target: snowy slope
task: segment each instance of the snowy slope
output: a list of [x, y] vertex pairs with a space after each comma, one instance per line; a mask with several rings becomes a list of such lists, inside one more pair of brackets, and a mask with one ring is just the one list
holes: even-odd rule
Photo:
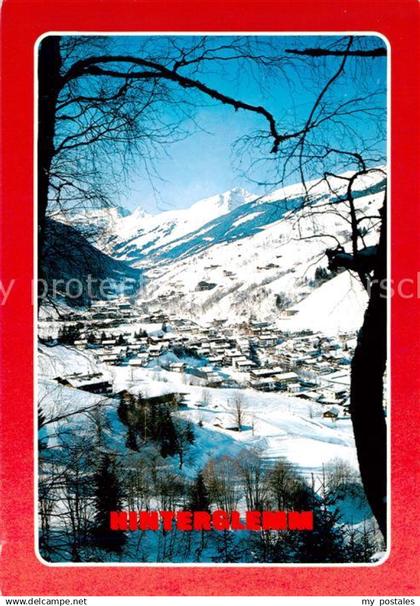
[[[234, 424], [233, 390], [229, 389], [206, 389], [210, 396], [206, 407], [201, 406], [203, 391], [202, 387], [186, 384], [179, 373], [173, 373], [161, 370], [137, 368], [134, 372], [128, 367], [107, 367], [106, 376], [112, 379], [115, 393], [125, 388], [136, 394], [140, 391], [147, 397], [176, 392], [186, 394], [188, 405], [178, 413], [182, 418], [191, 420], [194, 424], [195, 441], [185, 463], [184, 472], [192, 478], [210, 458], [223, 455], [236, 456], [245, 448], [256, 448], [268, 463], [285, 456], [304, 475], [322, 472], [322, 466], [335, 457], [343, 458], [357, 469], [357, 463], [350, 419], [344, 419], [334, 422], [321, 418], [322, 406], [280, 393], [263, 393], [248, 389], [241, 390], [245, 415], [243, 432], [231, 431], [226, 427]], [[96, 365], [92, 352], [82, 352], [58, 346], [48, 348], [41, 346], [38, 352], [39, 386], [39, 401], [48, 420], [64, 413], [77, 413], [65, 420], [68, 431], [89, 431], [85, 410], [100, 401], [106, 406], [110, 426], [107, 437], [107, 447], [127, 455], [131, 452], [125, 445], [126, 431], [117, 414], [118, 401], [60, 385], [51, 379], [65, 365], [67, 372], [94, 370], [105, 370], [105, 365]], [[55, 435], [56, 425], [49, 426], [51, 439]], [[176, 470], [179, 461], [174, 458], [173, 464]]]
[[[233, 322], [249, 319], [251, 315], [259, 319], [285, 323], [281, 316], [286, 307], [298, 313], [294, 318], [287, 318], [291, 328], [306, 327], [322, 329], [326, 332], [335, 332], [340, 329], [356, 329], [360, 327], [367, 299], [356, 277], [348, 273], [332, 277], [326, 284], [315, 281], [316, 268], [327, 268], [326, 249], [336, 244], [327, 234], [338, 234], [348, 247], [350, 234], [348, 222], [332, 213], [309, 214], [303, 211], [293, 212], [282, 210], [281, 203], [274, 203], [272, 221], [251, 212], [239, 217], [244, 220], [238, 224], [238, 213], [251, 205], [245, 205], [212, 223], [211, 230], [217, 222], [220, 229], [218, 241], [205, 242], [189, 235], [187, 241], [153, 256], [153, 267], [143, 265], [146, 276], [146, 289], [141, 296], [170, 312], [186, 314], [206, 321], [216, 318], [225, 318]], [[382, 202], [382, 194], [371, 194], [359, 199], [362, 210], [376, 211]], [[366, 239], [366, 244], [374, 244], [378, 237], [377, 228]], [[240, 229], [247, 230], [241, 235], [229, 233], [228, 221], [234, 230]], [[259, 205], [265, 215], [270, 203]], [[200, 281], [208, 284], [208, 290], [200, 290]], [[314, 238], [313, 234], [326, 234]]]
[[87, 352], [76, 350], [73, 346], [57, 345], [53, 347], [49, 347], [39, 342], [38, 347], [38, 371], [41, 376], [47, 379], [53, 379], [60, 376], [64, 376], [76, 373], [84, 374], [102, 372], [107, 369], [104, 365], [98, 364], [91, 354]]
[[305, 328], [315, 331], [320, 331], [326, 334], [334, 334], [340, 331], [347, 331], [357, 329], [362, 325], [364, 312], [366, 307], [368, 298], [366, 292], [358, 279], [348, 272], [343, 272], [314, 290], [305, 298], [295, 306], [297, 312], [295, 316], [282, 320], [279, 324], [289, 330], [295, 330]]
[[[153, 257], [154, 263], [193, 255], [221, 243], [237, 241], [251, 236], [284, 218], [288, 211], [295, 210], [305, 204], [305, 191], [301, 183], [279, 189], [266, 196], [258, 197], [242, 189], [236, 189], [200, 201], [185, 209], [163, 212], [153, 216], [145, 215], [139, 208], [131, 215], [121, 218], [114, 226], [114, 232], [111, 237], [114, 255], [138, 265], [147, 265]], [[311, 200], [311, 205], [340, 198], [344, 193], [347, 182], [340, 178], [331, 178], [328, 183], [315, 181], [308, 183], [307, 187]], [[382, 191], [384, 187], [384, 176], [382, 172], [372, 172], [356, 181], [353, 188], [355, 199]]]
[[220, 217], [229, 213], [255, 197], [244, 190], [239, 188], [198, 201], [189, 208], [163, 212], [153, 216], [145, 214], [141, 209], [137, 209], [129, 216], [120, 218], [114, 225], [114, 232], [109, 242], [113, 247], [114, 255], [118, 258], [125, 259], [131, 262], [135, 262], [142, 259], [148, 255], [153, 255], [161, 248], [176, 242], [187, 234], [198, 232], [202, 226]]
[[[113, 256], [141, 270], [146, 284], [139, 298], [167, 311], [205, 321], [217, 318], [225, 318], [232, 322], [247, 320], [250, 316], [296, 328], [301, 327], [318, 328], [327, 332], [359, 328], [367, 299], [356, 278], [348, 274], [331, 278], [327, 284], [315, 280], [316, 269], [327, 267], [325, 249], [336, 246], [337, 240], [350, 250], [350, 229], [348, 221], [330, 203], [340, 204], [348, 181], [339, 177], [330, 177], [329, 182], [317, 181], [307, 183], [307, 193], [301, 184], [291, 185], [259, 198], [239, 188], [199, 201], [189, 208], [148, 215], [140, 208], [129, 214], [118, 211], [91, 217], [92, 221], [106, 222], [104, 216], [108, 217], [107, 228], [101, 237], [100, 247]], [[380, 169], [371, 172], [355, 181], [353, 194], [359, 215], [376, 215], [382, 203], [385, 184], [384, 172]], [[372, 229], [365, 240], [365, 245], [375, 244], [378, 238], [378, 221], [366, 220], [362, 226]], [[286, 309], [291, 310], [297, 315], [283, 319]], [[310, 202], [304, 197], [309, 192]]]

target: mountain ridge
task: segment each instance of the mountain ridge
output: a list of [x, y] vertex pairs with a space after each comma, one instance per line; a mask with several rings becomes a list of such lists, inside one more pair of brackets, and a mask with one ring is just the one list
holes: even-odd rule
[[[347, 181], [340, 175], [327, 182], [319, 180], [306, 184], [311, 194], [310, 205], [306, 200], [304, 187], [299, 183], [259, 197], [239, 188], [200, 200], [187, 209], [177, 209], [150, 216], [139, 207], [129, 215], [116, 217], [116, 212], [101, 237], [92, 243], [112, 258], [142, 272], [142, 291], [137, 296], [154, 308], [163, 308], [174, 313], [205, 321], [221, 317], [233, 322], [248, 320], [252, 317], [289, 326], [314, 326], [312, 315], [319, 316], [319, 326], [345, 329], [359, 327], [366, 303], [366, 297], [356, 277], [346, 273], [348, 279], [328, 272], [325, 251], [338, 237], [344, 246], [350, 243], [351, 235], [348, 221], [335, 212], [334, 205], [343, 203]], [[382, 169], [366, 174], [353, 190], [360, 216], [376, 214], [382, 202], [385, 180]], [[375, 243], [377, 238], [375, 221], [369, 220], [364, 223], [369, 232], [365, 237], [366, 246]], [[316, 297], [309, 298], [327, 279], [332, 283]], [[346, 318], [334, 311], [347, 299]], [[303, 304], [306, 299], [313, 303]]]

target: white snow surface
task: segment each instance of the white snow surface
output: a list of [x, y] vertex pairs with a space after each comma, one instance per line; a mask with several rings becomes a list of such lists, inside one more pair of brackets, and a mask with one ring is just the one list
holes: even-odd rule
[[[312, 473], [320, 474], [324, 464], [337, 457], [345, 460], [357, 468], [356, 454], [350, 419], [332, 421], [321, 417], [322, 406], [280, 393], [263, 393], [250, 389], [240, 389], [246, 413], [243, 430], [239, 432], [228, 428], [234, 427], [233, 400], [236, 390], [219, 388], [205, 388], [209, 395], [207, 406], [202, 406], [203, 387], [186, 384], [181, 374], [154, 368], [136, 368], [107, 366], [107, 376], [112, 378], [114, 393], [126, 388], [136, 394], [140, 392], [147, 397], [176, 392], [186, 394], [187, 406], [178, 412], [179, 417], [193, 421], [196, 440], [189, 449], [183, 472], [192, 477], [203, 467], [208, 459], [224, 455], [236, 456], [245, 448], [256, 448], [268, 464], [282, 457], [286, 458], [306, 477]], [[99, 402], [104, 405], [110, 426], [108, 433], [108, 447], [121, 453], [130, 454], [125, 445], [126, 429], [117, 415], [118, 399], [113, 399], [58, 384], [51, 378], [64, 362], [68, 372], [99, 370], [91, 352], [82, 352], [59, 346], [47, 348], [41, 346], [38, 352], [39, 381], [38, 386], [40, 403], [47, 418], [53, 418], [63, 414], [81, 412], [70, 416], [63, 421], [69, 432], [91, 431], [85, 409]], [[57, 433], [57, 423], [52, 423], [46, 427], [53, 441]], [[178, 460], [174, 458], [173, 465], [177, 468]]]
[[357, 329], [362, 325], [364, 312], [368, 301], [368, 296], [358, 279], [348, 272], [343, 272], [320, 286], [294, 307], [298, 313], [292, 317], [288, 318], [279, 324], [288, 330], [296, 330], [304, 328], [322, 332], [326, 334], [335, 334], [340, 331], [346, 332]]

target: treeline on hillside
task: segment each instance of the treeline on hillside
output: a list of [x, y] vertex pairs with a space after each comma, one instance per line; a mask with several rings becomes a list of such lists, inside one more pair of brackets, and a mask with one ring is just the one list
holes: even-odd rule
[[[358, 476], [347, 464], [337, 461], [326, 467], [321, 477], [305, 480], [285, 459], [268, 464], [257, 450], [244, 449], [235, 456], [211, 456], [202, 468], [194, 450], [189, 463], [189, 476], [180, 465], [178, 438], [168, 439], [168, 428], [160, 428], [170, 419], [176, 429], [180, 421], [167, 401], [156, 405], [153, 413], [150, 399], [139, 396], [135, 407], [126, 408], [127, 400], [121, 399], [119, 417], [134, 436], [137, 448], [111, 450], [113, 430], [103, 409], [99, 408], [84, 414], [80, 432], [70, 431], [67, 422], [58, 423], [39, 452], [39, 546], [42, 557], [47, 561], [100, 562], [116, 561], [129, 562], [189, 562], [202, 561], [219, 563], [236, 562], [292, 562], [301, 563], [370, 562], [373, 554], [382, 547], [375, 528], [367, 521], [356, 526], [343, 522], [340, 513], [340, 503], [357, 509], [366, 505]], [[230, 510], [310, 510], [314, 512], [315, 526], [313, 531], [172, 531], [126, 532], [110, 530], [109, 512], [121, 510], [164, 510], [213, 511], [217, 509]]]
[[188, 446], [194, 443], [194, 430], [191, 422], [179, 419], [174, 414], [182, 403], [182, 396], [178, 394], [170, 394], [149, 398], [145, 397], [140, 394], [136, 396], [127, 391], [123, 391], [120, 395], [120, 401], [117, 413], [120, 419], [127, 427], [126, 447], [132, 450], [139, 451], [141, 445], [149, 441], [155, 442], [162, 457], [178, 455], [180, 469], [183, 465], [184, 456]]
[[[64, 325], [65, 326], [59, 328], [58, 334], [55, 340], [57, 344], [64, 345], [72, 345], [86, 333], [86, 325], [82, 322], [76, 322], [76, 323]], [[89, 345], [100, 345], [107, 337], [106, 333], [104, 331], [98, 336], [91, 332], [87, 335], [87, 341]], [[128, 343], [127, 339], [121, 333], [116, 337], [115, 344], [116, 346], [125, 345]], [[138, 332], [134, 332], [134, 339], [141, 339], [147, 337], [147, 332], [143, 330], [139, 330]], [[54, 341], [51, 337], [49, 340]]]

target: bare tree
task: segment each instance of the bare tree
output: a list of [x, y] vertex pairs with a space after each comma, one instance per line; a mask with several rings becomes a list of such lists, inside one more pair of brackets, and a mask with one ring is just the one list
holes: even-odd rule
[[241, 491], [236, 472], [235, 459], [228, 456], [222, 456], [209, 460], [204, 468], [203, 473], [205, 483], [208, 488], [211, 503], [214, 503], [219, 508], [226, 511], [234, 511], [237, 507], [242, 493]]
[[39, 507], [38, 513], [41, 521], [39, 544], [42, 555], [49, 561], [54, 554], [60, 553], [60, 558], [66, 553], [65, 560], [70, 556], [72, 561], [82, 561], [83, 557], [81, 551], [87, 548], [88, 542], [87, 538], [90, 527], [93, 500], [92, 479], [96, 451], [95, 445], [89, 437], [71, 435], [71, 440], [65, 423], [57, 425], [55, 432], [51, 437], [59, 444], [54, 448], [44, 449], [39, 455], [39, 481], [38, 485]]
[[325, 471], [326, 483], [329, 490], [337, 490], [337, 488], [343, 485], [359, 481], [359, 476], [356, 470], [352, 467], [348, 461], [338, 458], [334, 458], [325, 465]]
[[128, 509], [134, 511], [144, 510], [149, 509], [152, 496], [152, 477], [150, 460], [146, 457], [137, 453], [128, 456], [124, 462], [124, 467], [122, 470], [122, 482], [124, 486], [127, 502]]
[[[203, 68], [211, 61], [235, 61], [245, 57], [256, 64], [278, 68], [282, 58], [249, 51], [240, 40], [210, 44], [207, 37], [198, 39], [188, 46], [179, 46], [177, 39], [165, 38], [159, 51], [148, 48], [146, 43], [129, 54], [112, 52], [104, 41], [86, 37], [61, 40], [56, 36], [47, 36], [40, 45], [38, 78], [39, 92], [38, 187], [39, 233], [39, 259], [42, 263], [45, 241], [47, 210], [64, 208], [70, 199], [89, 204], [107, 203], [107, 197], [100, 182], [105, 172], [98, 157], [114, 159], [116, 151], [128, 159], [134, 150], [150, 156], [150, 149], [180, 135], [179, 122], [162, 124], [159, 109], [171, 101], [175, 106], [179, 93], [183, 95], [183, 108], [191, 107], [197, 94], [237, 110], [243, 110], [259, 116], [266, 128], [256, 138], [250, 135], [242, 140], [238, 147], [241, 158], [249, 150], [260, 155], [251, 165], [257, 170], [267, 149], [276, 173], [269, 185], [279, 186], [298, 174], [304, 189], [302, 208], [313, 216], [322, 209], [314, 205], [317, 188], [309, 183], [309, 176], [320, 175], [328, 187], [334, 178], [341, 180], [345, 192], [332, 190], [328, 212], [337, 213], [347, 222], [350, 236], [349, 247], [333, 232], [323, 236], [336, 244], [326, 252], [331, 269], [343, 268], [355, 273], [365, 289], [369, 289], [369, 302], [352, 364], [350, 407], [362, 479], [370, 505], [382, 531], [386, 533], [386, 431], [383, 407], [383, 380], [386, 362], [386, 193], [382, 211], [369, 218], [358, 214], [355, 193], [356, 181], [376, 170], [383, 157], [366, 138], [364, 129], [357, 128], [357, 119], [364, 115], [376, 129], [371, 139], [381, 141], [385, 135], [381, 90], [369, 90], [365, 76], [369, 62], [382, 60], [386, 53], [383, 46], [360, 37], [338, 38], [326, 48], [297, 48], [285, 53], [298, 69], [304, 60], [313, 72], [314, 98], [302, 124], [289, 124], [282, 115], [280, 129], [274, 115], [265, 108], [229, 96], [207, 84]], [[332, 99], [329, 94], [350, 69], [360, 84], [360, 93], [350, 98]], [[376, 245], [367, 246], [363, 233], [365, 227], [380, 233]], [[343, 139], [351, 143], [349, 150], [341, 145]], [[335, 158], [335, 172], [331, 174], [331, 158]]]
[[261, 454], [257, 449], [243, 449], [236, 458], [236, 469], [244, 490], [247, 507], [250, 510], [263, 510], [266, 504], [267, 494], [265, 478], [265, 471], [262, 459]]
[[200, 405], [206, 408], [211, 404], [212, 400], [211, 392], [207, 389], [203, 389], [201, 394]]
[[245, 400], [243, 394], [238, 390], [231, 401], [232, 410], [232, 414], [238, 431], [242, 431], [242, 429], [247, 419], [246, 406]]
[[[368, 162], [372, 160], [366, 151], [335, 149], [327, 145], [323, 151], [323, 156], [338, 155], [342, 166], [347, 157], [351, 165], [356, 165], [350, 175], [340, 175], [339, 179], [345, 184], [344, 195], [338, 197], [339, 204], [344, 206], [350, 230], [350, 251], [346, 251], [339, 242], [334, 249], [329, 248], [326, 252], [331, 269], [343, 268], [356, 273], [370, 297], [351, 367], [351, 381], [350, 408], [362, 480], [368, 500], [382, 532], [386, 537], [386, 428], [383, 404], [383, 385], [387, 354], [387, 312], [386, 267], [387, 253], [386, 235], [387, 219], [386, 174], [382, 170], [384, 198], [382, 210], [369, 216], [358, 213], [353, 189], [358, 179], [379, 171], [377, 167], [369, 168]], [[309, 194], [304, 175], [304, 166], [308, 155], [319, 157], [319, 151], [315, 154], [303, 138], [299, 143], [299, 168], [307, 195]], [[376, 245], [366, 246], [361, 222], [372, 231], [379, 229], [379, 239]], [[350, 38], [336, 76], [348, 58], [352, 43]], [[334, 175], [325, 172], [323, 178], [327, 180]], [[370, 107], [366, 105], [359, 110], [368, 112]], [[385, 119], [383, 115], [378, 119], [379, 123]], [[332, 190], [332, 200], [337, 198]], [[380, 56], [375, 54], [369, 58]]]
[[302, 491], [303, 481], [296, 472], [290, 463], [285, 460], [280, 460], [271, 468], [267, 471], [266, 482], [268, 496], [272, 499], [274, 508], [280, 511], [289, 509], [293, 510], [298, 504], [298, 499], [297, 495]]
[[[382, 533], [386, 537], [386, 428], [383, 404], [383, 388], [387, 354], [387, 294], [386, 279], [387, 241], [386, 236], [387, 218], [386, 171], [381, 167], [386, 163], [385, 152], [386, 129], [384, 91], [369, 72], [372, 61], [381, 61], [386, 55], [385, 45], [377, 41], [373, 44], [371, 38], [349, 36], [337, 39], [328, 46], [316, 48], [298, 47], [284, 51], [296, 60], [296, 69], [303, 65], [312, 75], [312, 89], [314, 99], [301, 125], [292, 127], [290, 138], [283, 141], [272, 163], [274, 174], [267, 186], [277, 187], [297, 176], [302, 184], [303, 191], [301, 203], [290, 208], [299, 212], [296, 226], [299, 239], [319, 238], [327, 243], [326, 250], [316, 261], [326, 255], [330, 269], [334, 271], [345, 269], [353, 273], [368, 292], [369, 300], [351, 367], [350, 410], [362, 480], [368, 500]], [[361, 212], [357, 203], [357, 182], [375, 173], [381, 177], [376, 193], [383, 192], [382, 210], [371, 213]], [[255, 150], [264, 151], [266, 142], [263, 136], [242, 138], [237, 148], [241, 155], [254, 157], [249, 166], [248, 173], [259, 168], [262, 159], [255, 159]], [[339, 218], [347, 227], [344, 235], [330, 231], [321, 234], [315, 219], [327, 213]], [[331, 97], [331, 93], [348, 71], [358, 84], [359, 94]], [[313, 233], [302, 233], [299, 223], [304, 216], [313, 219]], [[323, 185], [330, 194], [330, 199], [324, 203], [319, 202], [319, 187]], [[372, 134], [369, 140], [363, 119], [368, 122]], [[366, 243], [368, 233], [371, 241], [376, 236], [376, 244]]]

